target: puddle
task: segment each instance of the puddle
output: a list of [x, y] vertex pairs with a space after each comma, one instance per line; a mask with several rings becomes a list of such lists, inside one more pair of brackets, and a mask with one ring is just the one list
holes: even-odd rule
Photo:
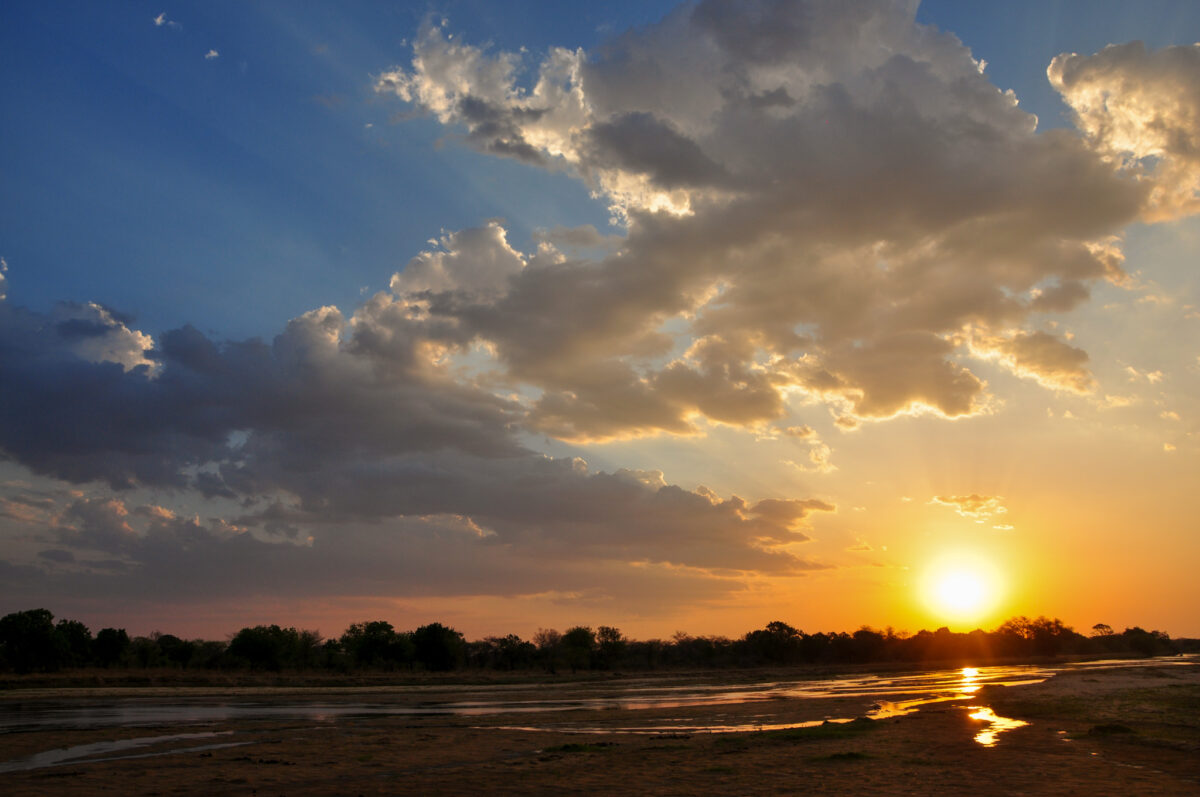
[[168, 749], [147, 753], [124, 756], [104, 755], [171, 742], [232, 735], [232, 731], [164, 735], [105, 741], [46, 751], [24, 758], [0, 763], [0, 773], [29, 770], [75, 763], [91, 763], [129, 758], [142, 758], [184, 752], [191, 752], [237, 746], [246, 742], [223, 743]]
[[975, 742], [985, 747], [993, 747], [997, 744], [997, 740], [1000, 733], [1029, 725], [1026, 721], [998, 716], [990, 707], [972, 706], [968, 709], [973, 712], [967, 716], [972, 719], [989, 723], [987, 728], [977, 733], [974, 738]]

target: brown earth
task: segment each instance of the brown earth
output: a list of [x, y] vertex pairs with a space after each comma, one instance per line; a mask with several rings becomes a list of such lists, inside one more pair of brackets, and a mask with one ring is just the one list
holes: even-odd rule
[[[0, 736], [0, 762], [51, 749], [112, 739], [207, 731], [231, 733], [168, 745], [237, 744], [229, 747], [109, 761], [76, 761], [65, 765], [0, 774], [0, 793], [19, 795], [120, 795], [599, 794], [1200, 794], [1200, 666], [1078, 671], [1032, 686], [986, 689], [966, 703], [938, 703], [901, 718], [790, 730], [733, 733], [585, 734], [563, 732], [562, 727], [650, 725], [656, 720], [692, 719], [699, 723], [719, 712], [727, 721], [784, 723], [860, 714], [867, 708], [863, 699], [774, 701], [715, 707], [461, 717], [439, 716], [362, 716], [326, 720], [238, 721], [181, 727], [19, 732]], [[402, 703], [462, 699], [471, 689], [443, 684], [367, 695], [361, 690], [306, 690], [305, 700]], [[973, 739], [987, 724], [969, 718], [968, 705], [989, 705], [1001, 716], [1022, 718], [1031, 724], [1001, 733], [995, 747], [985, 748]], [[514, 699], [532, 699], [552, 688], [556, 697], [587, 693], [588, 685], [542, 688], [529, 684], [512, 686]], [[127, 696], [131, 700], [181, 698], [202, 701], [219, 695], [185, 694]], [[554, 730], [515, 730], [512, 725], [533, 725]], [[116, 754], [154, 753], [156, 747]], [[258, 699], [287, 699], [267, 692]], [[76, 689], [71, 699], [90, 700]]]

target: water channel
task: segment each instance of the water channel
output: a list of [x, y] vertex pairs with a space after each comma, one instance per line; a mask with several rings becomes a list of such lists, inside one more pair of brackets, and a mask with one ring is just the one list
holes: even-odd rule
[[[306, 700], [292, 692], [265, 699], [261, 689], [231, 689], [219, 696], [187, 697], [188, 689], [142, 697], [133, 689], [127, 698], [96, 697], [71, 700], [0, 700], [0, 746], [5, 735], [27, 732], [141, 727], [179, 731], [52, 750], [17, 760], [0, 761], [0, 773], [70, 763], [208, 749], [239, 743], [189, 744], [193, 741], [226, 735], [197, 729], [232, 720], [288, 719], [320, 723], [348, 717], [403, 716], [489, 717], [512, 715], [513, 724], [489, 724], [494, 728], [604, 734], [722, 733], [804, 727], [830, 722], [850, 722], [863, 717], [878, 719], [903, 715], [930, 704], [956, 701], [965, 704], [985, 685], [1016, 687], [1037, 683], [1064, 671], [1084, 668], [1159, 666], [1188, 663], [1192, 656], [1137, 660], [1108, 660], [1050, 666], [990, 666], [894, 673], [879, 673], [820, 679], [776, 680], [741, 684], [690, 682], [650, 679], [527, 685], [459, 686], [459, 699], [445, 699], [452, 687], [400, 687], [364, 689], [319, 690], [323, 699]], [[774, 708], [796, 700], [858, 698], [867, 711], [798, 722], [783, 722]], [[989, 724], [974, 738], [984, 746], [996, 745], [998, 734], [1025, 723], [994, 715], [989, 707], [972, 705], [972, 716]], [[602, 724], [570, 721], [571, 712], [611, 711], [622, 721]], [[723, 712], [722, 707], [751, 705], [763, 708], [759, 713]], [[156, 752], [131, 754], [127, 751], [156, 745]], [[663, 716], [663, 711], [681, 708], [681, 716]]]

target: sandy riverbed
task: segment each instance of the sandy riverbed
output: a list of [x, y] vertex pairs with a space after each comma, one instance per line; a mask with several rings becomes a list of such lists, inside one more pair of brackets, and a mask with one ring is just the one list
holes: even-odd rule
[[[233, 745], [109, 761], [82, 760], [52, 767], [0, 774], [0, 792], [23, 795], [174, 794], [316, 795], [350, 794], [789, 794], [1200, 794], [1200, 666], [1178, 666], [1132, 670], [1092, 670], [1060, 675], [1040, 685], [987, 689], [968, 701], [932, 705], [906, 717], [779, 732], [626, 734], [593, 735], [563, 732], [563, 727], [626, 727], [668, 720], [701, 723], [715, 711], [712, 706], [639, 711], [573, 711], [566, 715], [462, 717], [432, 716], [345, 717], [326, 720], [233, 720], [181, 727], [78, 730], [32, 730], [0, 736], [0, 761], [54, 749], [117, 739], [206, 731], [220, 735], [152, 744], [117, 755], [153, 753], [165, 747]], [[866, 707], [862, 698], [772, 701], [770, 717], [792, 722], [860, 715]], [[974, 738], [988, 723], [970, 719], [968, 705], [992, 706], [998, 715], [1022, 718], [1031, 724], [1001, 733], [994, 747], [984, 748]], [[752, 724], [764, 715], [761, 702], [720, 707], [725, 721]], [[333, 703], [363, 696], [320, 690], [307, 697]], [[535, 725], [546, 730], [505, 729], [512, 725]]]

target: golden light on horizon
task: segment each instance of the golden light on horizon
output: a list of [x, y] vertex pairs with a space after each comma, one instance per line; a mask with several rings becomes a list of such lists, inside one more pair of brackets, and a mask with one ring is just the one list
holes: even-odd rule
[[994, 615], [1000, 607], [1005, 590], [1002, 574], [994, 562], [978, 554], [958, 552], [944, 555], [934, 560], [923, 572], [920, 583], [921, 599], [930, 615], [942, 621], [966, 624], [980, 622]]

